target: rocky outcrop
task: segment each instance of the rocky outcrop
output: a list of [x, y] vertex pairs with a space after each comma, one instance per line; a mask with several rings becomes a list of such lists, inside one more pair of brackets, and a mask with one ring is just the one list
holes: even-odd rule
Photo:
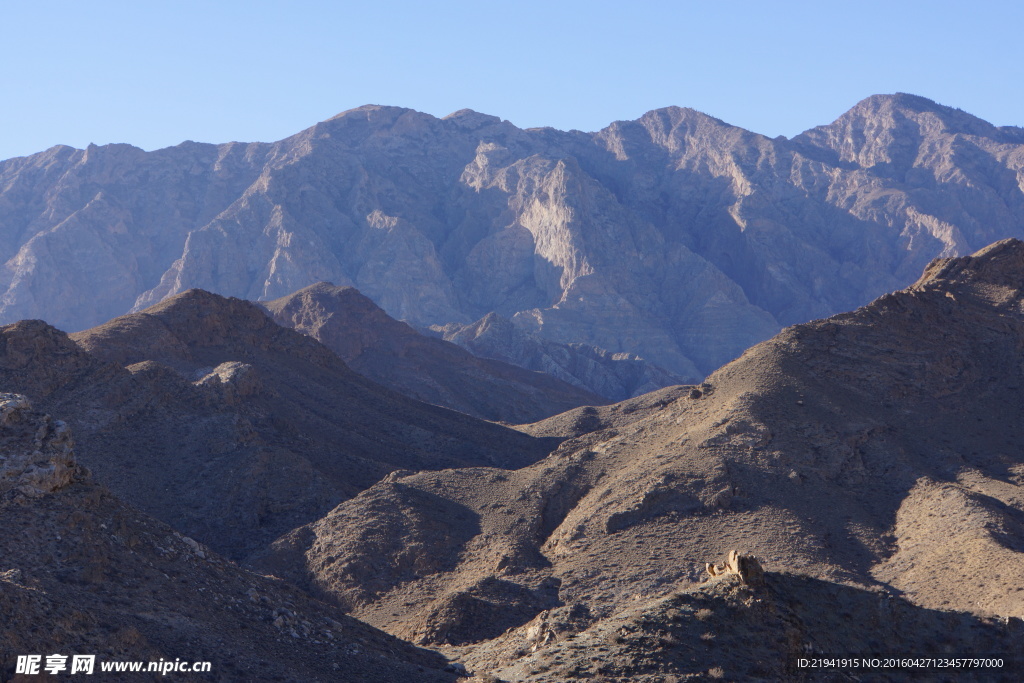
[[0, 496], [17, 495], [33, 498], [60, 490], [82, 475], [75, 461], [73, 445], [69, 430], [64, 422], [51, 420], [50, 416], [34, 411], [28, 398], [22, 395], [9, 393], [0, 393]]
[[669, 107], [589, 133], [517, 128], [499, 119], [466, 111], [441, 119], [398, 107], [360, 106], [275, 144], [184, 145], [149, 153], [123, 144], [75, 150], [64, 147], [0, 163], [0, 322], [40, 317], [64, 329], [83, 329], [195, 287], [252, 300], [272, 300], [321, 280], [356, 286], [390, 315], [418, 326], [472, 323], [493, 311], [543, 339], [635, 356], [692, 382], [788, 325], [854, 308], [911, 282], [933, 257], [968, 254], [1001, 237], [1024, 237], [1024, 135], [1019, 128], [999, 127], [920, 97], [886, 94], [866, 99], [836, 121], [787, 140], [765, 138], [691, 109]]
[[742, 555], [736, 550], [731, 550], [724, 565], [707, 563], [705, 568], [710, 578], [715, 578], [731, 574], [738, 576], [741, 582], [746, 585], [759, 586], [764, 584], [764, 571], [758, 559], [751, 555]]
[[[992, 669], [963, 669], [955, 678], [959, 681], [1015, 680], [1021, 668], [1014, 655], [1022, 625], [985, 619], [963, 612], [945, 612], [922, 608], [900, 597], [860, 587], [819, 580], [793, 574], [772, 572], [765, 576], [769, 590], [753, 589], [733, 574], [650, 599], [640, 596], [612, 615], [558, 639], [551, 637], [541, 648], [530, 647], [514, 634], [473, 648], [463, 655], [463, 663], [484, 682], [558, 683], [576, 680], [607, 680], [652, 683], [692, 680], [765, 681], [844, 680], [849, 666], [830, 667], [822, 660], [843, 648], [870, 653], [892, 648], [926, 657], [943, 657], [947, 646], [1005, 653], [1002, 666], [994, 676]], [[824, 666], [811, 676], [797, 667], [799, 657]], [[886, 672], [883, 678], [908, 678]]]
[[71, 432], [65, 423], [33, 409], [26, 396], [0, 393], [0, 529], [0, 665], [4, 680], [22, 680], [15, 672], [18, 656], [37, 655], [64, 653], [65, 674], [69, 673], [70, 655], [93, 653], [93, 675], [103, 679], [102, 666], [109, 661], [210, 661], [210, 671], [188, 675], [189, 680], [326, 680], [387, 682], [409, 680], [451, 683], [456, 677], [444, 671], [447, 662], [439, 655], [418, 649], [360, 623], [279, 580], [246, 572], [201, 544], [115, 498], [75, 462]]
[[579, 406], [608, 403], [605, 398], [545, 373], [529, 371], [521, 363], [513, 364], [476, 356], [446, 341], [422, 335], [406, 324], [395, 320], [353, 287], [337, 287], [328, 283], [317, 283], [284, 297], [262, 304], [276, 322], [311, 336], [339, 355], [350, 368], [375, 382], [418, 400], [447, 407], [479, 418], [516, 424], [536, 421]]

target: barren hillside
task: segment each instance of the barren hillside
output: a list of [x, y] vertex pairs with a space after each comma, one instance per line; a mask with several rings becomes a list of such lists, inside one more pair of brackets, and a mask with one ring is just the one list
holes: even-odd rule
[[184, 680], [219, 680], [334, 681], [392, 683], [399, 680], [454, 681], [443, 658], [383, 634], [277, 580], [244, 571], [201, 544], [125, 504], [100, 485], [76, 461], [71, 432], [64, 423], [32, 409], [26, 397], [0, 393], [0, 523], [7, 532], [0, 536], [0, 676], [5, 680], [27, 680], [14, 674], [17, 655], [66, 655], [96, 655], [93, 674], [96, 680], [110, 680], [113, 675], [100, 672], [103, 662], [124, 661], [211, 662], [209, 674], [172, 674]]
[[[522, 429], [532, 433], [571, 436], [548, 458], [514, 472], [484, 467], [394, 475], [331, 511], [326, 517], [284, 536], [257, 564], [345, 607], [361, 619], [416, 643], [476, 647], [460, 650], [478, 671], [518, 671], [511, 680], [543, 680], [514, 665], [504, 644], [543, 613], [562, 624], [541, 648], [556, 642], [564, 654], [573, 634], [681, 590], [689, 594], [702, 578], [705, 564], [736, 548], [759, 557], [780, 600], [829, 604], [848, 601], [852, 610], [873, 609], [868, 590], [894, 595], [909, 618], [938, 629], [954, 610], [969, 614], [949, 637], [899, 641], [919, 652], [973, 651], [972, 623], [1011, 628], [1024, 614], [1024, 459], [1024, 438], [1012, 427], [1024, 408], [1024, 365], [1024, 243], [1006, 239], [967, 257], [934, 261], [916, 283], [854, 312], [788, 328], [717, 372], [699, 387], [666, 391], [614, 406], [580, 409]], [[843, 625], [832, 622], [823, 633], [800, 630], [814, 648], [827, 648]], [[877, 651], [862, 621], [845, 621], [851, 639]], [[742, 616], [770, 628], [755, 612]]]
[[276, 322], [309, 335], [335, 352], [352, 369], [375, 382], [418, 400], [447, 407], [483, 419], [513, 423], [532, 422], [583, 405], [599, 405], [608, 400], [551, 376], [499, 361], [475, 356], [456, 345], [418, 333], [408, 325], [395, 320], [352, 287], [336, 287], [327, 283], [319, 283], [263, 304]]
[[516, 468], [543, 458], [553, 445], [503, 427], [402, 396], [362, 378], [319, 342], [275, 324], [257, 305], [196, 290], [173, 297], [143, 312], [124, 316], [71, 337], [40, 321], [24, 321], [0, 329], [0, 382], [5, 390], [28, 394], [40, 407], [69, 421], [77, 436], [81, 461], [121, 498], [236, 560], [288, 530], [318, 517], [396, 469], [431, 469], [483, 464]]

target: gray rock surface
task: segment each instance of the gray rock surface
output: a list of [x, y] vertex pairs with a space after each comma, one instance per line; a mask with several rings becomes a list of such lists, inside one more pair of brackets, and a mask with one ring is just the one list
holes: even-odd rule
[[528, 130], [465, 109], [443, 119], [396, 107], [364, 105], [274, 144], [186, 144], [149, 153], [122, 144], [76, 150], [60, 147], [0, 164], [0, 322], [40, 317], [63, 329], [80, 330], [194, 287], [254, 300], [274, 299], [321, 280], [357, 287], [392, 316], [419, 326], [470, 323], [493, 311], [548, 340], [632, 353], [681, 377], [698, 378], [787, 325], [853, 308], [911, 282], [931, 258], [969, 253], [999, 238], [1024, 236], [1024, 129], [999, 127], [920, 97], [898, 94], [869, 97], [834, 122], [788, 140], [757, 135], [691, 109], [665, 108], [593, 133]]
[[587, 344], [554, 342], [527, 331], [514, 322], [495, 313], [490, 313], [477, 321], [467, 325], [452, 323], [442, 326], [434, 326], [431, 331], [481, 357], [496, 359], [553, 376], [577, 387], [617, 401], [623, 400], [669, 386], [686, 383], [686, 378], [669, 372], [628, 352], [613, 353]]

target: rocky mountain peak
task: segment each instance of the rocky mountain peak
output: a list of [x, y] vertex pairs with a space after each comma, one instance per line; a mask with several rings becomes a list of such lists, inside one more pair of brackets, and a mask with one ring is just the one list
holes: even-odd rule
[[648, 156], [645, 148], [652, 144], [672, 154], [685, 154], [689, 151], [711, 152], [721, 152], [734, 146], [736, 137], [741, 139], [760, 137], [700, 111], [685, 107], [669, 106], [648, 111], [636, 121], [617, 121], [594, 135], [621, 159]]
[[917, 113], [931, 112], [950, 109], [928, 98], [908, 93], [899, 92], [890, 94], [880, 93], [869, 96], [860, 101], [846, 113], [849, 114], [868, 114], [883, 111], [899, 110]]
[[319, 364], [336, 365], [329, 351], [302, 336], [276, 325], [258, 305], [245, 300], [217, 295], [200, 289], [191, 289], [160, 302], [140, 312], [119, 317], [103, 325], [71, 336], [82, 349], [123, 366], [151, 359], [181, 369], [217, 359], [218, 364], [222, 360], [242, 360], [272, 349], [283, 349]]
[[48, 395], [66, 384], [69, 377], [98, 366], [96, 361], [85, 353], [63, 332], [39, 320], [25, 320], [0, 328], [0, 371], [6, 379], [5, 388], [21, 391], [21, 387], [32, 386], [37, 397]]
[[455, 123], [461, 127], [471, 130], [475, 130], [490, 125], [497, 125], [502, 123], [502, 119], [496, 116], [484, 114], [467, 108], [463, 108], [444, 117], [443, 120]]
[[602, 397], [550, 376], [491, 359], [476, 357], [453, 343], [422, 335], [407, 324], [394, 319], [355, 288], [321, 282], [263, 305], [278, 324], [295, 329], [319, 341], [340, 356], [353, 370], [374, 381], [418, 400], [447, 407], [481, 418], [512, 423], [531, 422], [580, 405], [605, 403]]
[[414, 110], [407, 108], [394, 106], [373, 104], [366, 104], [341, 112], [330, 118], [326, 121], [336, 121], [348, 119], [356, 119], [379, 120], [382, 118], [396, 118], [401, 115], [408, 112], [414, 112]]
[[991, 139], [1004, 143], [1021, 143], [1024, 139], [1021, 129], [999, 128], [962, 110], [939, 104], [925, 97], [904, 93], [874, 95], [863, 100], [830, 124], [811, 129], [792, 139], [799, 146], [809, 144], [833, 149], [838, 152], [842, 161], [853, 161], [865, 168], [887, 163], [910, 168], [919, 160], [919, 148], [928, 140], [934, 140], [940, 137], [960, 135]]
[[1014, 238], [1009, 238], [992, 244], [968, 256], [937, 259], [930, 264], [917, 282], [912, 286], [913, 290], [940, 288], [948, 290], [952, 293], [966, 289], [985, 289], [993, 286], [1008, 290], [1016, 297], [1024, 296], [1024, 241]]
[[349, 286], [337, 286], [328, 282], [319, 282], [288, 295], [262, 304], [278, 324], [293, 328], [326, 344], [349, 363], [370, 347], [394, 344], [399, 338], [416, 334], [409, 326], [391, 318], [375, 304], [356, 289]]
[[321, 279], [356, 287], [391, 316], [425, 326], [469, 323], [494, 310], [515, 321], [537, 320], [528, 328], [551, 343], [577, 343], [643, 358], [677, 375], [697, 380], [785, 326], [851, 309], [914, 281], [931, 258], [966, 254], [1004, 237], [1024, 237], [1024, 195], [1019, 188], [1024, 131], [990, 126], [964, 113], [908, 94], [870, 97], [835, 122], [789, 140], [765, 138], [691, 109], [667, 107], [593, 133], [521, 129], [478, 112], [458, 111], [446, 120], [402, 108], [366, 104], [274, 144], [186, 146], [146, 153], [128, 148], [62, 149], [0, 164], [0, 323], [40, 317], [63, 329], [82, 330], [194, 287], [256, 301], [275, 299]]
[[732, 127], [731, 125], [720, 119], [698, 110], [689, 107], [669, 106], [647, 111], [639, 120], [644, 123], [655, 120], [668, 122], [673, 128], [682, 125], [694, 126], [703, 125], [718, 127]]

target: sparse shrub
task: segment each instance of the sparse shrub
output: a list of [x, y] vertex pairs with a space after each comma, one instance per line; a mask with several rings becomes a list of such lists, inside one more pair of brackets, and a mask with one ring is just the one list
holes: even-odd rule
[[679, 637], [675, 634], [670, 632], [662, 635], [659, 639], [660, 645], [666, 648], [673, 647], [679, 645], [681, 641]]

